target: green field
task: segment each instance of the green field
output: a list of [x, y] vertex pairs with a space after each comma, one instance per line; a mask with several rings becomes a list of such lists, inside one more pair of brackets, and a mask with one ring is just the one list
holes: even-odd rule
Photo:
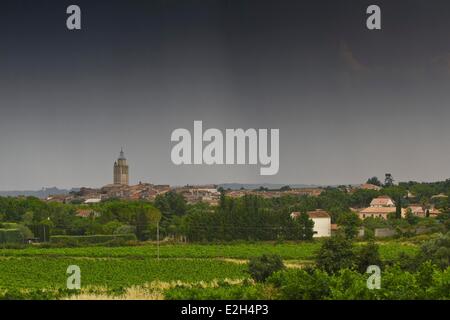
[[215, 279], [236, 279], [245, 277], [244, 265], [235, 263], [228, 263], [223, 261], [211, 259], [163, 259], [159, 260], [146, 258], [142, 259], [116, 258], [104, 259], [74, 258], [35, 258], [23, 257], [15, 258], [0, 258], [0, 287], [21, 289], [66, 288], [66, 270], [69, 265], [76, 265], [80, 266], [83, 286], [105, 286], [113, 288], [134, 286], [154, 281], [168, 282], [175, 280], [187, 282], [211, 281]]
[[[161, 245], [160, 250], [160, 260], [156, 260], [157, 250], [156, 245], [150, 244], [142, 246], [118, 247], [45, 248], [33, 247], [28, 247], [24, 249], [0, 249], [0, 291], [13, 290], [22, 292], [36, 290], [56, 290], [65, 288], [67, 277], [66, 270], [69, 265], [78, 265], [81, 270], [81, 280], [83, 288], [104, 288], [101, 292], [120, 291], [135, 286], [144, 286], [156, 282], [165, 283], [169, 286], [178, 281], [184, 283], [197, 283], [202, 282], [209, 283], [226, 279], [233, 281], [241, 281], [248, 277], [244, 262], [251, 257], [269, 253], [278, 254], [287, 262], [306, 263], [312, 260], [315, 252], [320, 246], [320, 242], [275, 244], [269, 243], [212, 245], [189, 244], [183, 245]], [[400, 252], [413, 253], [417, 251], [417, 247], [413, 245], [390, 242], [380, 244], [380, 252], [383, 259], [391, 259], [397, 256]], [[96, 289], [92, 292], [100, 292]]]
[[[196, 244], [178, 244], [174, 245], [166, 244], [160, 246], [160, 258], [223, 258], [246, 259], [264, 254], [278, 254], [284, 259], [307, 260], [312, 260], [321, 243], [318, 241], [316, 242], [286, 243], [278, 244], [266, 243], [244, 244], [210, 244], [206, 245]], [[100, 247], [94, 246], [90, 247], [70, 248], [46, 248], [30, 247], [23, 249], [0, 249], [0, 256], [34, 257], [38, 256], [71, 257], [110, 258], [157, 258], [157, 246], [153, 244], [147, 244], [149, 245], [124, 247]], [[406, 243], [390, 242], [380, 242], [380, 253], [383, 259], [391, 259], [396, 257], [400, 252], [411, 253], [417, 252], [418, 247], [414, 245]]]

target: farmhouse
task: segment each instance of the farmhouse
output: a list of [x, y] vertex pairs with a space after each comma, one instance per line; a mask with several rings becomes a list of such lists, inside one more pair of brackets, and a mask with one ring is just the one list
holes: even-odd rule
[[[395, 214], [397, 208], [393, 207], [369, 207], [360, 211], [359, 214], [360, 219], [365, 219], [370, 217], [374, 218], [378, 218], [387, 219], [389, 214]], [[402, 209], [402, 217], [404, 214], [404, 209]]]
[[379, 207], [377, 208], [384, 207], [395, 207], [395, 203], [394, 202], [390, 197], [386, 195], [383, 195], [373, 199], [370, 204], [370, 207]]
[[413, 215], [420, 217], [424, 217], [426, 216], [426, 212], [422, 206], [418, 205], [411, 205], [407, 208], [410, 209]]
[[366, 183], [359, 186], [361, 187], [358, 188], [365, 190], [373, 190], [377, 191], [381, 190], [381, 187], [373, 184]]
[[[365, 219], [370, 217], [374, 218], [378, 218], [387, 219], [390, 214], [396, 214], [396, 209], [394, 201], [390, 197], [386, 195], [382, 195], [372, 200], [369, 207], [359, 211], [359, 215], [360, 219]], [[402, 209], [401, 215], [404, 217], [406, 213], [406, 209]]]
[[[313, 237], [330, 237], [331, 235], [331, 218], [328, 212], [318, 209], [320, 210], [316, 210], [307, 212], [308, 215], [311, 220], [313, 220], [314, 224], [314, 228], [313, 229], [314, 233]], [[300, 212], [292, 212], [291, 214], [291, 218], [297, 218], [300, 214]]]

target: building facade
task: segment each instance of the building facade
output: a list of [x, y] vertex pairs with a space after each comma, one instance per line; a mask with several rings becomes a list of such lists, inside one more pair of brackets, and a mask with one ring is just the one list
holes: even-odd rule
[[116, 162], [115, 160], [113, 171], [113, 183], [119, 185], [128, 185], [129, 183], [129, 169], [126, 158], [125, 158], [123, 150], [121, 149], [119, 157]]
[[[313, 238], [321, 237], [331, 237], [331, 217], [329, 213], [323, 210], [318, 209], [316, 210], [307, 212], [309, 217], [314, 223], [313, 231], [314, 233]], [[292, 212], [290, 216], [292, 219], [296, 219], [300, 214], [300, 212]]]

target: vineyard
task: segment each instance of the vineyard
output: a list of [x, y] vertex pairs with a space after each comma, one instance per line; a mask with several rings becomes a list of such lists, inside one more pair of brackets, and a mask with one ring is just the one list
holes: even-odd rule
[[[244, 262], [249, 258], [269, 253], [277, 254], [284, 258], [287, 265], [295, 263], [307, 263], [311, 261], [316, 251], [320, 246], [320, 242], [305, 242], [280, 244], [268, 243], [213, 245], [190, 244], [176, 245], [167, 244], [160, 247], [160, 259], [156, 259], [157, 251], [156, 245], [150, 244], [141, 246], [119, 247], [42, 248], [36, 247], [28, 247], [24, 249], [0, 249], [0, 296], [8, 292], [13, 292], [20, 297], [43, 298], [61, 298], [68, 297], [66, 290], [67, 270], [68, 265], [78, 265], [81, 270], [82, 291], [86, 294], [105, 295], [123, 294], [132, 288], [139, 291], [146, 290], [140, 297], [164, 298], [163, 291], [180, 285], [214, 287], [214, 283], [226, 281], [238, 283], [249, 279]], [[415, 245], [386, 242], [380, 245], [380, 253], [384, 259], [395, 258], [400, 252], [413, 253], [418, 249]]]
[[[315, 253], [321, 245], [320, 241], [313, 242], [285, 243], [280, 244], [274, 243], [263, 243], [215, 244], [166, 244], [160, 246], [160, 258], [223, 258], [246, 259], [264, 254], [275, 254], [279, 255], [284, 259], [307, 260], [313, 259]], [[88, 247], [64, 248], [48, 248], [28, 247], [25, 249], [0, 249], [0, 256], [34, 257], [39, 256], [109, 258], [156, 258], [158, 250], [156, 244], [148, 244], [143, 246], [101, 247], [94, 246]], [[410, 243], [386, 242], [380, 242], [380, 254], [385, 259], [393, 259], [401, 252], [412, 254], [418, 250], [418, 247]]]

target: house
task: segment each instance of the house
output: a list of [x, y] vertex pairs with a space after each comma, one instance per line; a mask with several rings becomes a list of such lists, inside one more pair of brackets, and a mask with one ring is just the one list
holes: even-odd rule
[[76, 216], [78, 217], [87, 218], [91, 217], [96, 218], [100, 216], [100, 213], [97, 212], [91, 209], [77, 209], [76, 212]]
[[395, 203], [394, 202], [390, 197], [386, 195], [383, 195], [373, 199], [370, 204], [370, 207], [379, 207], [377, 208], [384, 207], [395, 207]]
[[365, 190], [373, 190], [377, 191], [381, 190], [381, 187], [373, 184], [366, 183], [359, 186], [361, 187], [358, 188]]
[[[313, 229], [314, 233], [313, 237], [330, 237], [331, 235], [331, 218], [328, 212], [318, 209], [320, 210], [316, 210], [307, 212], [308, 215], [310, 219], [314, 222], [314, 226]], [[300, 214], [300, 212], [292, 212], [290, 216], [294, 219], [298, 217]]]
[[[374, 218], [378, 218], [387, 219], [390, 213], [391, 214], [395, 214], [396, 212], [396, 207], [389, 206], [381, 207], [373, 207], [371, 206], [360, 211], [359, 214], [359, 218], [361, 219], [365, 219], [370, 217]], [[401, 216], [404, 217], [406, 213], [406, 210], [402, 208], [401, 212]]]
[[434, 218], [438, 216], [440, 213], [441, 215], [441, 211], [433, 207], [433, 208], [427, 210], [428, 212], [429, 217], [433, 217]]
[[[396, 210], [395, 204], [393, 200], [387, 195], [383, 195], [373, 199], [372, 200], [369, 207], [362, 210], [358, 213], [360, 219], [365, 219], [370, 217], [374, 218], [378, 218], [387, 219], [390, 214], [395, 214]], [[404, 215], [404, 211], [402, 208], [402, 216]]]
[[420, 205], [411, 205], [406, 209], [410, 209], [414, 216], [423, 217], [427, 216], [426, 215], [426, 212], [422, 206]]

